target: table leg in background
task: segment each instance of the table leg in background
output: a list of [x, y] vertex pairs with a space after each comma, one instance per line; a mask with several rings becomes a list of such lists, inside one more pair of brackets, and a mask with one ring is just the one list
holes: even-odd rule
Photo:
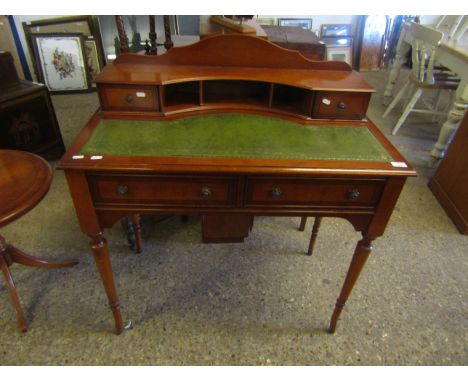
[[448, 145], [451, 139], [458, 127], [468, 107], [468, 82], [462, 81], [459, 85], [457, 91], [457, 97], [448, 115], [447, 119], [442, 126], [438, 139], [431, 152], [432, 156], [437, 159], [443, 158]]

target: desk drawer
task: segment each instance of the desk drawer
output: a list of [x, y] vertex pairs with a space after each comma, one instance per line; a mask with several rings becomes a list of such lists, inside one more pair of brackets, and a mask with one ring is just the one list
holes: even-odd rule
[[99, 85], [99, 93], [101, 101], [101, 106], [103, 110], [147, 111], [158, 111], [157, 91], [156, 87], [146, 86], [127, 86]]
[[88, 177], [94, 201], [98, 203], [146, 204], [159, 205], [187, 205], [198, 206], [202, 205], [225, 206], [231, 206], [235, 205], [236, 187], [235, 178], [227, 177], [161, 176], [140, 175], [136, 176], [126, 175], [103, 175], [92, 175]]
[[336, 92], [325, 92], [317, 91], [311, 118], [344, 119], [359, 120], [365, 117], [370, 97], [370, 93], [358, 93]]
[[287, 178], [251, 178], [247, 182], [245, 206], [252, 206], [265, 205], [282, 207], [283, 206], [302, 205], [306, 206], [313, 205], [339, 205], [374, 206], [378, 201], [385, 182], [383, 179], [370, 180], [351, 180], [331, 179], [325, 178], [321, 179]]

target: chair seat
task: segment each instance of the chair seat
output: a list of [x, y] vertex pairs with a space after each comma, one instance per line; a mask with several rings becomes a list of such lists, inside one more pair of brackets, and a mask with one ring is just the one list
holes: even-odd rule
[[413, 74], [410, 75], [409, 79], [412, 83], [417, 85], [419, 87], [426, 89], [437, 89], [456, 90], [460, 82], [460, 78], [452, 76], [452, 73], [446, 72], [434, 72], [434, 83], [429, 83], [418, 80], [420, 79], [415, 78]]

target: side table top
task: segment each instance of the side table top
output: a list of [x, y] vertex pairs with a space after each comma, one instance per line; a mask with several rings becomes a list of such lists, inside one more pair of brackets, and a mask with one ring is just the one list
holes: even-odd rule
[[34, 154], [27, 152], [12, 150], [0, 150], [0, 227], [5, 225], [26, 213], [41, 201], [48, 191], [50, 187], [52, 179], [52, 170], [50, 165], [42, 158]]

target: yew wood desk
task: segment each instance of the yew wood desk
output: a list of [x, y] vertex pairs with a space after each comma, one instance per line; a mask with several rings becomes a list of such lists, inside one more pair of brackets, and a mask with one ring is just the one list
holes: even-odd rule
[[287, 50], [255, 37], [225, 35], [207, 38], [196, 44], [174, 49], [161, 56], [122, 55], [102, 71], [97, 80], [101, 107], [82, 130], [58, 165], [65, 173], [82, 231], [91, 238], [91, 247], [115, 320], [116, 333], [122, 333], [123, 323], [104, 231], [122, 218], [139, 214], [192, 215], [235, 217], [256, 215], [338, 217], [348, 220], [363, 236], [357, 245], [331, 320], [329, 331], [334, 333], [339, 315], [370, 252], [372, 241], [383, 233], [407, 177], [416, 175], [411, 167], [365, 115], [372, 89], [346, 63], [309, 61], [297, 52]]

